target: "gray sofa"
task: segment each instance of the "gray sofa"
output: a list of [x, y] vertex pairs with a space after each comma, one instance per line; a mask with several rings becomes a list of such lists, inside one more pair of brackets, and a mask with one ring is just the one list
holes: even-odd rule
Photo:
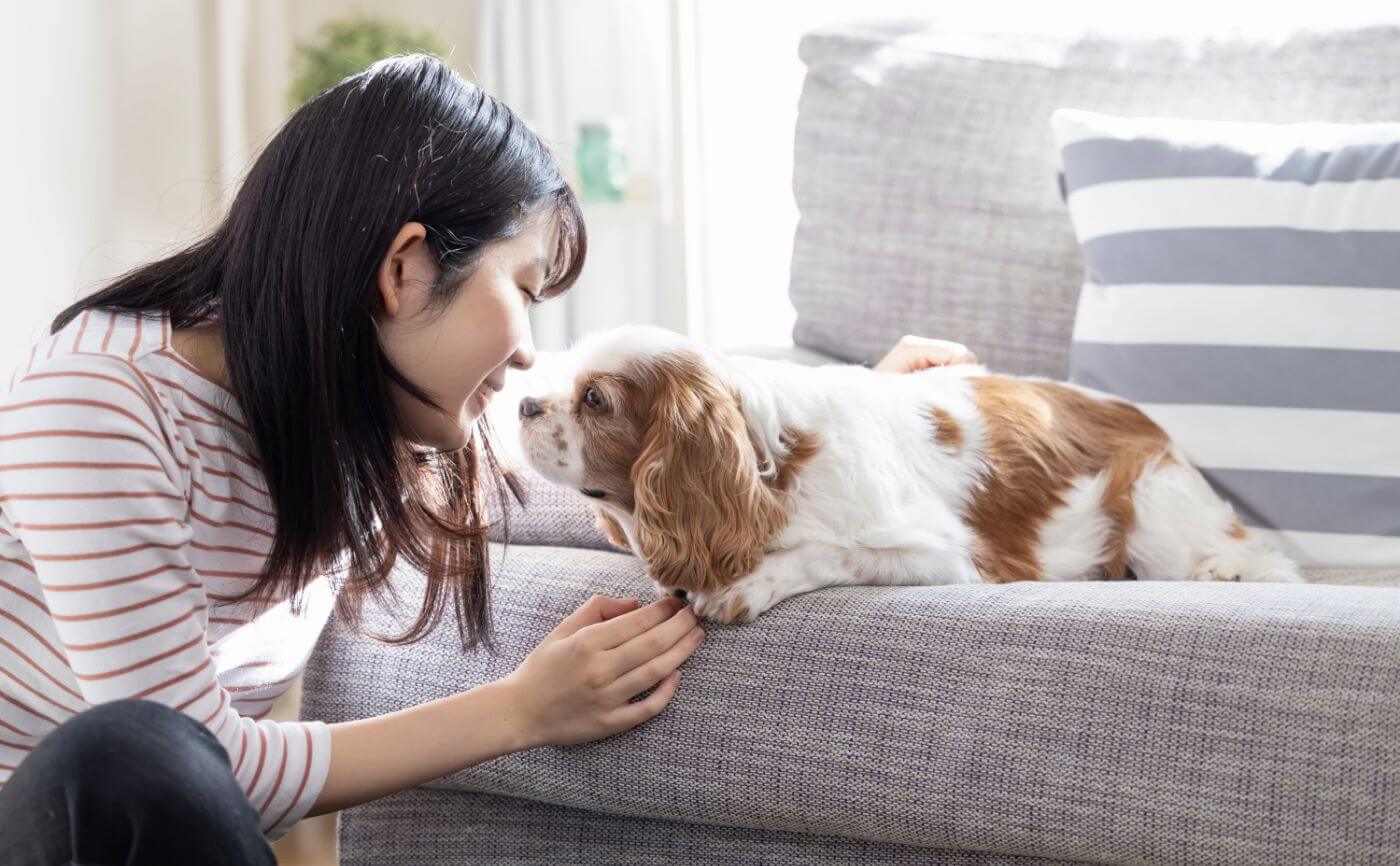
[[[1035, 864], [1400, 864], [1400, 569], [1389, 571], [1311, 571], [1308, 586], [1123, 582], [830, 589], [790, 599], [747, 626], [712, 626], [668, 709], [648, 724], [601, 742], [515, 754], [342, 814], [340, 836], [344, 864], [766, 863]], [[795, 335], [803, 360], [870, 361], [906, 331], [963, 339], [1000, 370], [1063, 376], [1081, 264], [1056, 186], [1047, 115], [1062, 104], [1107, 111], [1267, 119], [1389, 120], [1400, 103], [1400, 59], [1400, 30], [1307, 35], [1273, 46], [995, 37], [900, 25], [809, 34], [801, 48], [809, 70], [798, 122], [795, 186], [803, 219], [795, 242], [791, 296], [800, 316]], [[581, 498], [527, 477], [531, 505], [511, 516], [511, 546], [493, 548], [498, 653], [462, 653], [450, 624], [415, 646], [387, 647], [331, 624], [314, 653], [305, 678], [303, 715], [333, 722], [396, 710], [506, 675], [559, 620], [592, 593], [647, 596], [652, 588], [636, 558], [607, 549]], [[365, 612], [369, 629], [393, 629], [402, 614], [379, 607]], [[400, 574], [407, 600], [420, 578]]]

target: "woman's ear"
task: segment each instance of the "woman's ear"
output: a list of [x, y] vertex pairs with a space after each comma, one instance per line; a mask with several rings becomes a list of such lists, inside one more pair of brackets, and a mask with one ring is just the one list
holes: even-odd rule
[[782, 504], [760, 477], [751, 440], [736, 397], [698, 364], [681, 380], [659, 390], [652, 403], [652, 416], [632, 472], [635, 503], [633, 533], [652, 578], [664, 586], [695, 592], [713, 591], [754, 570], [762, 560], [766, 547], [787, 520]]
[[420, 222], [408, 222], [403, 225], [390, 244], [377, 272], [376, 286], [380, 312], [391, 318], [397, 316], [405, 304], [405, 295], [410, 295], [419, 284], [431, 282], [431, 276], [424, 272], [430, 269], [435, 270], [426, 240], [426, 228]]

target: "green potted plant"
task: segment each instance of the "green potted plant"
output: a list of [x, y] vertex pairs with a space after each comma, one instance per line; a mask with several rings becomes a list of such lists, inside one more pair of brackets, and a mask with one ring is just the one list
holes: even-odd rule
[[326, 22], [319, 27], [315, 42], [296, 44], [294, 61], [295, 75], [289, 97], [293, 109], [345, 78], [386, 57], [407, 53], [427, 53], [443, 56], [446, 50], [439, 35], [430, 28], [414, 29], [400, 22], [360, 15]]

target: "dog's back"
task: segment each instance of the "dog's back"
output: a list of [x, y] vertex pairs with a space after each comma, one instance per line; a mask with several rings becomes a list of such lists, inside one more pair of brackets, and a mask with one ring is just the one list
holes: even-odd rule
[[1293, 580], [1298, 576], [1292, 563], [1254, 538], [1147, 414], [1128, 402], [1053, 381], [989, 374], [979, 367], [938, 368], [910, 375], [884, 374], [858, 368], [791, 369], [789, 364], [746, 366], [751, 374], [776, 379], [769, 398], [787, 406], [785, 428], [807, 430], [824, 444], [797, 476], [790, 507], [791, 522], [778, 543], [789, 546], [817, 536], [843, 536], [847, 543], [885, 549], [896, 547], [916, 520], [959, 544], [959, 534], [948, 527], [950, 517], [962, 524], [971, 559], [982, 579], [993, 582], [1095, 578]]

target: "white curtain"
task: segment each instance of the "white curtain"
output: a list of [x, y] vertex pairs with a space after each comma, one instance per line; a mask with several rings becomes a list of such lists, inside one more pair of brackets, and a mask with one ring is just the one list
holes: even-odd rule
[[672, 105], [674, 74], [672, 4], [648, 0], [479, 0], [478, 43], [472, 65], [478, 83], [510, 106], [553, 148], [572, 179], [579, 124], [605, 120], [619, 131], [631, 168], [628, 192], [621, 203], [583, 203], [589, 238], [589, 259], [579, 284], [568, 295], [534, 310], [535, 342], [540, 349], [561, 349], [586, 332], [629, 322], [647, 322], [685, 331], [684, 249], [675, 165], [678, 161]]

